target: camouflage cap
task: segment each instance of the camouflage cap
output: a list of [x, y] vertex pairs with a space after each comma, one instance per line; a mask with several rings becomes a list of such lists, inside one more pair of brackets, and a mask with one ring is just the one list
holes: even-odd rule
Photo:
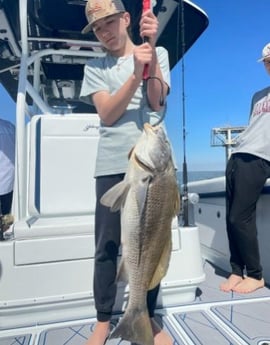
[[88, 22], [88, 26], [87, 24], [82, 31], [83, 34], [88, 32], [92, 29], [92, 25], [98, 20], [117, 13], [125, 12], [125, 8], [121, 0], [88, 0], [86, 4], [85, 10], [85, 14]]

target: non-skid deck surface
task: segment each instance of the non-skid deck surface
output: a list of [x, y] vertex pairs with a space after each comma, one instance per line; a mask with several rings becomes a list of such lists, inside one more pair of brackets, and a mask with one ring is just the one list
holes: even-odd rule
[[[157, 310], [157, 321], [172, 335], [175, 345], [251, 345], [270, 345], [270, 291], [267, 287], [248, 295], [243, 295], [232, 293], [225, 293], [220, 291], [218, 287], [221, 281], [225, 279], [226, 273], [206, 262], [205, 267], [206, 279], [197, 290], [196, 298], [194, 302], [165, 310]], [[15, 330], [17, 337], [10, 331], [0, 331], [0, 345], [84, 345], [87, 339], [91, 333], [95, 324], [95, 320], [86, 320], [82, 321], [78, 320], [59, 324], [45, 325], [34, 328]], [[128, 342], [117, 339], [107, 340], [107, 345], [128, 345]]]

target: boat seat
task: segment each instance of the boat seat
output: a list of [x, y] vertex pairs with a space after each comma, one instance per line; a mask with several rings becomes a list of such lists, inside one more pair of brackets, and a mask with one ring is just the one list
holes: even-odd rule
[[28, 183], [27, 198], [27, 216], [14, 224], [14, 239], [21, 239], [37, 237], [82, 234], [93, 233], [95, 204], [95, 186], [94, 171], [99, 132], [99, 117], [95, 114], [85, 114], [53, 115], [36, 115], [31, 119], [29, 131]]
[[[94, 255], [94, 224], [95, 202], [95, 185], [94, 172], [99, 133], [99, 119], [97, 115], [48, 115], [36, 116], [31, 119], [28, 134], [29, 142], [28, 169], [27, 173], [28, 179], [28, 186], [26, 202], [26, 217], [14, 222], [14, 263], [18, 266], [22, 265], [45, 264], [62, 261], [93, 259]], [[173, 250], [179, 249], [178, 232], [173, 231]], [[177, 218], [175, 218], [172, 225], [173, 230], [178, 229]]]

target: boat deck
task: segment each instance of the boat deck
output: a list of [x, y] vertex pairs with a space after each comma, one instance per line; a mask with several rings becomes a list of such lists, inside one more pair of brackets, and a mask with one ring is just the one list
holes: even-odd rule
[[[266, 287], [248, 295], [242, 295], [234, 293], [224, 293], [219, 290], [219, 284], [228, 274], [207, 262], [205, 262], [204, 267], [206, 275], [206, 279], [197, 290], [195, 302], [184, 304], [175, 308], [171, 308], [164, 310], [157, 310], [157, 321], [161, 323], [171, 334], [174, 339], [174, 345], [211, 345], [215, 344], [220, 345], [235, 345], [239, 344], [260, 345], [270, 345], [270, 289]], [[37, 325], [33, 327], [8, 330], [2, 330], [0, 333], [0, 345], [84, 345], [92, 330], [95, 323], [94, 319], [70, 321], [54, 324]], [[125, 345], [129, 343], [118, 339], [107, 340], [107, 345], [113, 345], [120, 344]], [[117, 321], [117, 319], [113, 319], [112, 326]]]

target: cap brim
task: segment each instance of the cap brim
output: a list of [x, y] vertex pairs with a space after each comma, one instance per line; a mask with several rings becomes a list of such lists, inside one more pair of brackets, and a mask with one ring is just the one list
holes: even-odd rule
[[92, 24], [89, 24], [85, 26], [81, 32], [83, 34], [85, 34], [91, 31], [92, 29]]
[[81, 32], [83, 34], [85, 34], [92, 30], [92, 25], [97, 21], [100, 19], [102, 19], [108, 17], [113, 16], [120, 13], [124, 13], [126, 11], [124, 10], [117, 10], [116, 12], [108, 14], [108, 13], [95, 19], [92, 23], [85, 26]]
[[270, 58], [270, 54], [267, 55], [257, 60], [257, 62], [261, 62], [265, 60], [266, 58]]

